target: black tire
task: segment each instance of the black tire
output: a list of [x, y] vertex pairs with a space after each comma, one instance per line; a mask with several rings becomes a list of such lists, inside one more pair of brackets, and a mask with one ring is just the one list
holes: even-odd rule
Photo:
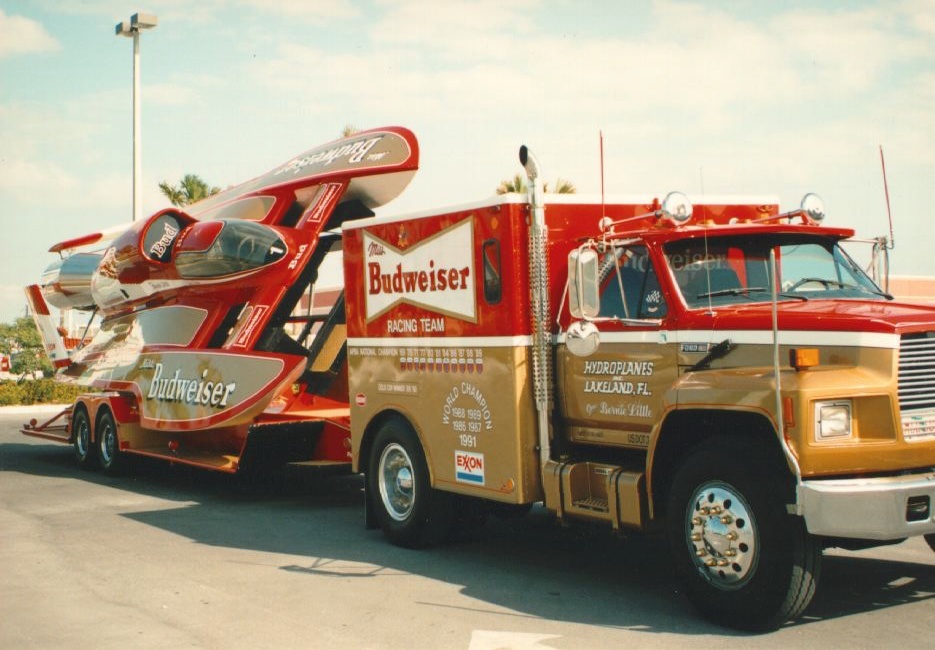
[[408, 424], [398, 419], [391, 419], [384, 423], [376, 435], [368, 465], [367, 486], [374, 514], [387, 538], [396, 545], [409, 548], [420, 548], [441, 542], [447, 537], [453, 522], [452, 495], [430, 488], [430, 476], [418, 437]]
[[534, 503], [520, 504], [514, 504], [498, 502], [488, 502], [488, 512], [495, 517], [506, 520], [523, 518], [529, 514], [533, 507]]
[[104, 472], [111, 475], [118, 475], [122, 472], [125, 462], [125, 456], [120, 450], [119, 439], [116, 425], [112, 414], [108, 410], [104, 410], [99, 417], [96, 427], [96, 439], [98, 463]]
[[451, 495], [451, 506], [454, 512], [452, 522], [447, 537], [447, 541], [462, 542], [477, 540], [480, 536], [489, 516], [488, 501], [477, 498], [457, 495]]
[[928, 534], [923, 536], [925, 540], [933, 551], [935, 551], [935, 534]]
[[71, 424], [72, 428], [73, 445], [76, 462], [79, 467], [86, 470], [93, 469], [96, 463], [95, 447], [91, 439], [91, 426], [90, 419], [86, 410], [82, 407], [76, 407], [74, 413]]
[[778, 471], [761, 458], [754, 447], [721, 444], [703, 447], [691, 453], [675, 474], [669, 496], [666, 516], [669, 543], [676, 569], [685, 585], [689, 599], [704, 616], [720, 625], [748, 631], [768, 631], [801, 614], [814, 596], [820, 572], [822, 548], [817, 539], [807, 533], [803, 519], [786, 513], [787, 490]]

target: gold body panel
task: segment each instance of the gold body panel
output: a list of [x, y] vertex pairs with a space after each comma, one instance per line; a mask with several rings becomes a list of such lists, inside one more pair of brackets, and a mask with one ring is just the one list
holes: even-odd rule
[[412, 425], [422, 444], [434, 486], [448, 491], [516, 504], [535, 502], [543, 498], [538, 455], [529, 353], [526, 347], [386, 347], [358, 346], [350, 342], [348, 349], [349, 379], [351, 400], [352, 452], [356, 471], [363, 471], [361, 449], [365, 435], [372, 433], [369, 424], [382, 413], [398, 412]]

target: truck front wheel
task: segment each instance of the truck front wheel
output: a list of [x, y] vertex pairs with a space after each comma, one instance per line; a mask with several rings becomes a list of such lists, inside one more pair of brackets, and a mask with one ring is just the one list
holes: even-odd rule
[[453, 509], [450, 495], [431, 488], [427, 465], [418, 437], [406, 423], [392, 418], [382, 425], [375, 438], [367, 476], [367, 486], [375, 514], [386, 536], [396, 545], [411, 548], [418, 548], [440, 542], [447, 536], [453, 522]]
[[669, 496], [667, 515], [669, 542], [677, 570], [695, 607], [714, 622], [738, 629], [760, 631], [771, 630], [802, 613], [815, 594], [821, 561], [821, 547], [807, 531], [801, 518], [787, 514], [782, 479], [751, 447], [716, 446], [702, 448], [690, 455], [676, 473]]

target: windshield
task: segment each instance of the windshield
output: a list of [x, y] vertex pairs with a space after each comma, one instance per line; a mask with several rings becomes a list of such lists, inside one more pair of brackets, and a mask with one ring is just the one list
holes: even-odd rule
[[600, 287], [600, 317], [619, 319], [657, 319], [666, 316], [666, 304], [658, 284], [657, 277], [645, 246], [632, 243], [614, 244], [602, 255], [599, 273]]
[[176, 257], [176, 267], [181, 277], [190, 278], [219, 277], [265, 266], [281, 259], [287, 251], [285, 243], [273, 229], [250, 221], [228, 221], [223, 223], [221, 230], [207, 250], [179, 252]]
[[712, 237], [671, 242], [664, 247], [665, 256], [687, 305], [692, 308], [770, 300], [772, 288], [769, 269], [769, 251], [775, 250], [779, 280], [777, 291], [780, 300], [839, 299], [883, 299], [885, 295], [847, 254], [830, 238], [795, 235], [773, 235], [775, 236]]

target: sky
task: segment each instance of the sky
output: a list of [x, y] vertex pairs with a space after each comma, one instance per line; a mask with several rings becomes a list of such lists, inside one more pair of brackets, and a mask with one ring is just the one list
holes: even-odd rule
[[148, 215], [170, 205], [157, 187], [191, 172], [221, 188], [248, 180], [308, 149], [339, 137], [344, 127], [406, 126], [415, 132], [421, 147], [421, 169], [403, 195], [377, 212], [393, 214], [476, 201], [492, 195], [500, 181], [521, 172], [516, 151], [524, 143], [535, 153], [545, 179], [570, 179], [582, 194], [601, 191], [600, 141], [603, 133], [604, 183], [607, 194], [773, 195], [785, 210], [795, 209], [804, 193], [817, 192], [826, 200], [827, 223], [854, 228], [860, 238], [889, 235], [880, 151], [883, 147], [894, 228], [893, 274], [935, 276], [932, 228], [925, 203], [935, 182], [935, 0], [826, 1], [444, 0], [151, 0], [146, 5], [106, 0], [1, 0], [0, 21], [0, 323], [25, 314], [22, 286], [36, 282], [54, 257], [46, 251], [54, 243], [132, 220], [132, 39], [115, 37], [114, 26], [139, 11], [156, 14], [159, 25], [141, 36], [143, 213]]

